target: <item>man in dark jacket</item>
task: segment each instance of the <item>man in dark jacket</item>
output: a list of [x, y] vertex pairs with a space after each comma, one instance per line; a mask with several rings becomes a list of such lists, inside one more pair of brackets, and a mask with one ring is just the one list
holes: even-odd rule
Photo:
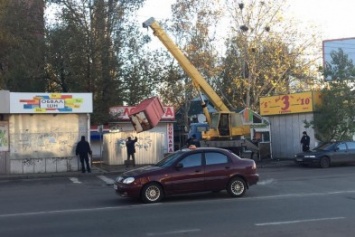
[[302, 148], [303, 152], [309, 151], [310, 149], [310, 138], [307, 134], [305, 130], [303, 133], [303, 135], [300, 142], [302, 144]]
[[135, 148], [135, 144], [138, 140], [136, 136], [134, 140], [130, 139], [132, 138], [130, 137], [129, 136], [127, 142], [126, 140], [127, 155], [126, 168], [128, 168], [130, 159], [130, 157], [132, 157], [133, 167], [135, 167], [135, 152], [136, 152]]
[[[85, 136], [82, 136], [81, 139], [80, 143], [79, 141], [76, 147], [76, 155], [79, 155], [81, 164], [82, 172], [82, 173], [86, 173], [85, 172], [87, 170], [90, 174], [91, 170], [89, 163], [89, 159], [88, 154], [92, 155], [92, 151], [89, 144], [85, 139]], [[86, 170], [85, 169], [85, 164], [86, 166]]]

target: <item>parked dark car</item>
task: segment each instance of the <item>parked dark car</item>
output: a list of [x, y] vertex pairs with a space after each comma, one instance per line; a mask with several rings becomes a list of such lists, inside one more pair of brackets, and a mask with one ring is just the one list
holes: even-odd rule
[[330, 142], [326, 142], [321, 144], [315, 148], [309, 151], [296, 154], [294, 159], [297, 164], [304, 165], [317, 165], [323, 168], [327, 168], [333, 164], [342, 164], [346, 163], [355, 162], [355, 141], [332, 141]]
[[259, 179], [255, 162], [250, 159], [243, 159], [228, 150], [219, 148], [203, 147], [204, 148], [183, 149], [170, 154], [159, 162], [157, 164], [143, 167], [128, 171], [117, 177], [114, 188], [119, 195], [134, 198], [138, 198], [147, 203], [157, 202], [170, 195], [210, 191], [217, 192], [225, 190], [233, 197], [240, 197], [244, 195], [249, 186], [257, 183]]

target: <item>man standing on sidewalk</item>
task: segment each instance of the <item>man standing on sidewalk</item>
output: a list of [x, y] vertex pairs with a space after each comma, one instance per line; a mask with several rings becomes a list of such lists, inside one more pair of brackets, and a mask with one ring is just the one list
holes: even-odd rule
[[[90, 144], [85, 140], [85, 136], [81, 136], [81, 141], [79, 141], [76, 147], [76, 155], [79, 155], [81, 164], [82, 173], [85, 173], [86, 169], [90, 174], [91, 172], [91, 170], [89, 162], [89, 156], [87, 155], [92, 155], [92, 151], [90, 147]], [[86, 168], [85, 170], [85, 166], [86, 164]]]
[[305, 132], [304, 130], [303, 135], [300, 142], [302, 145], [302, 151], [305, 152], [309, 151], [310, 149], [310, 137], [308, 136], [306, 130]]

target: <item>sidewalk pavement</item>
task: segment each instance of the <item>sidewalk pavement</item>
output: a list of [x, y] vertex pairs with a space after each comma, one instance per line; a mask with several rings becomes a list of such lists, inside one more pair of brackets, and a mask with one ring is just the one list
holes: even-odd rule
[[[56, 177], [79, 177], [91, 175], [97, 176], [98, 175], [112, 174], [119, 175], [127, 170], [124, 165], [110, 165], [98, 163], [94, 163], [92, 166], [91, 173], [82, 173], [80, 170], [76, 171], [65, 172], [45, 173], [39, 173], [17, 174], [0, 174], [0, 180], [10, 180], [31, 179], [49, 178]], [[294, 160], [290, 159], [266, 159], [261, 161], [256, 161], [257, 167], [258, 169], [271, 168], [277, 168], [295, 166]], [[135, 167], [141, 167], [145, 165], [138, 165]]]

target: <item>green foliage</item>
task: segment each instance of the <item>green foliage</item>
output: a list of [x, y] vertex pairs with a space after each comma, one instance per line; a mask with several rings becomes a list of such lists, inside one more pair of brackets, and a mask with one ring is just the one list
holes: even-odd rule
[[344, 52], [343, 49], [339, 48], [338, 51], [332, 51], [330, 55], [331, 57], [331, 61], [326, 63], [324, 71], [324, 77], [328, 80], [346, 80], [351, 79], [349, 78], [355, 79], [355, 68], [353, 62], [349, 57], [349, 55]]
[[329, 141], [332, 139], [341, 140], [352, 139], [352, 137], [355, 132], [355, 91], [353, 86], [343, 81], [335, 81], [330, 83], [328, 88], [323, 89], [321, 93], [322, 104], [316, 107], [316, 112], [314, 115], [314, 120], [309, 122], [308, 121], [304, 121], [307, 127], [311, 126], [315, 131], [316, 138], [321, 141]]
[[25, 4], [21, 1], [0, 1], [0, 85], [0, 89], [4, 89], [16, 92], [25, 92], [44, 91], [46, 84], [46, 78], [43, 70], [44, 66], [44, 39], [43, 2], [37, 1], [33, 4]]
[[47, 39], [47, 72], [49, 80], [48, 91], [78, 92], [92, 92], [94, 100], [94, 113], [92, 117], [92, 124], [103, 124], [109, 121], [109, 107], [126, 104], [134, 105], [152, 94], [155, 88], [155, 78], [150, 78], [151, 70], [146, 64], [146, 60], [142, 60], [144, 52], [143, 48], [145, 41], [132, 17], [134, 12], [141, 7], [144, 0], [134, 0], [108, 1], [100, 0], [87, 2], [83, 0], [76, 1], [62, 0], [61, 5], [61, 11], [58, 17], [60, 20], [48, 30]]

